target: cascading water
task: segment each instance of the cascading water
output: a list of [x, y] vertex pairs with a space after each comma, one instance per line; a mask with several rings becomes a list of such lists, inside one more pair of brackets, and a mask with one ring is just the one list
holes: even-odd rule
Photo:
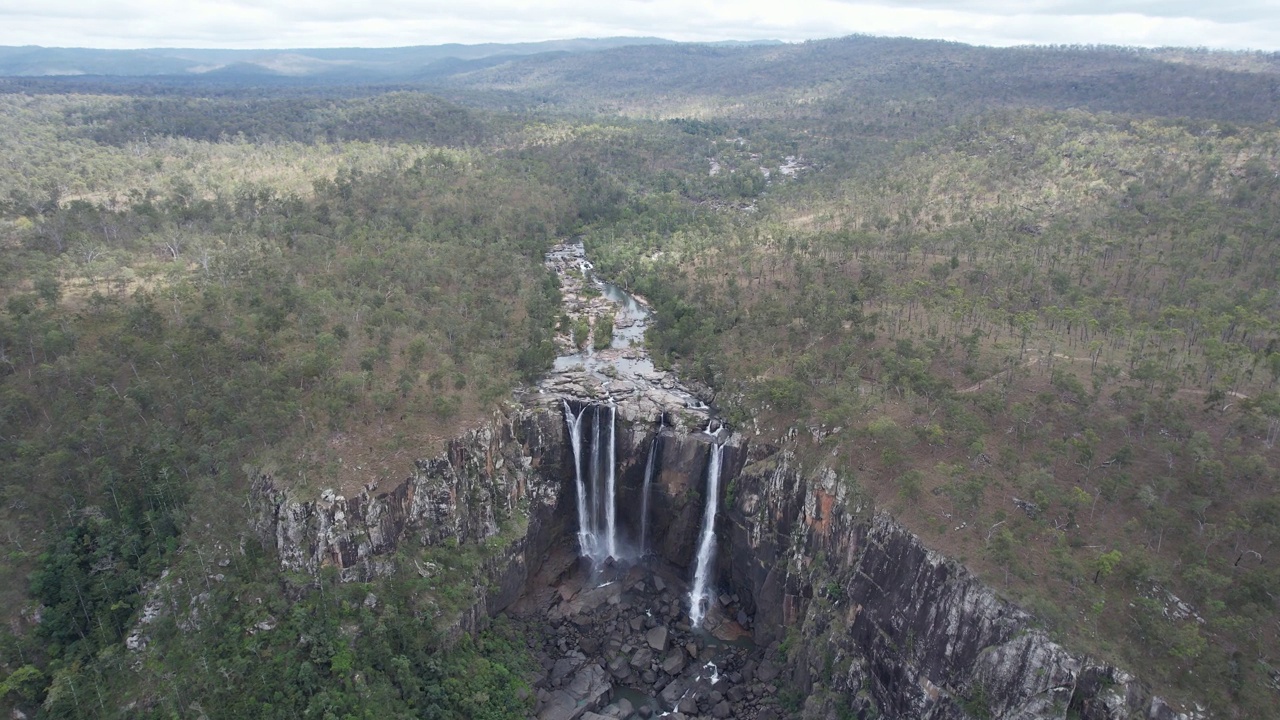
[[715, 445], [712, 449], [708, 463], [707, 480], [707, 497], [697, 555], [693, 585], [689, 595], [691, 626], [696, 629], [700, 627], [710, 601], [710, 590], [708, 586], [708, 579], [714, 557], [715, 545], [714, 530], [718, 501], [718, 486], [724, 445]]
[[648, 550], [649, 503], [651, 490], [651, 486], [655, 468], [655, 463], [660, 436], [661, 424], [658, 431], [652, 439], [648, 455], [642, 489], [641, 528], [640, 549], [643, 556]]
[[595, 539], [591, 531], [590, 519], [587, 504], [585, 484], [582, 477], [581, 438], [581, 424], [582, 418], [586, 411], [585, 407], [575, 416], [571, 407], [568, 402], [564, 401], [565, 420], [570, 434], [570, 441], [575, 463], [575, 476], [577, 496], [578, 535], [580, 550], [584, 555], [592, 555], [594, 551]]
[[[581, 554], [596, 562], [612, 557], [618, 558], [616, 507], [616, 407], [609, 406], [608, 445], [602, 444], [602, 406], [593, 406], [591, 442], [585, 448], [582, 436], [582, 422], [588, 407], [584, 408], [575, 415], [568, 402], [564, 401], [565, 419], [573, 452], [577, 495], [578, 535]], [[587, 472], [588, 478], [584, 478], [583, 453], [588, 453]]]
[[602, 511], [601, 473], [600, 440], [600, 406], [594, 406], [592, 428], [592, 440], [590, 448], [590, 503], [588, 519], [589, 530], [593, 540], [592, 545], [587, 554], [594, 560], [598, 559], [600, 547], [599, 519]]
[[616, 483], [616, 407], [611, 404], [609, 408], [610, 421], [608, 451], [606, 462], [605, 533], [606, 540], [605, 544], [608, 557], [618, 558], [617, 546], [615, 489]]

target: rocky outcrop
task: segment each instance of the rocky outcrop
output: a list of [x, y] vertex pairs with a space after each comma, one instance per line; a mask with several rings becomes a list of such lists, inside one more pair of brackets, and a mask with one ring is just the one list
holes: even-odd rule
[[925, 718], [933, 720], [1062, 718], [1069, 716], [1091, 720], [1141, 718], [1168, 720], [1182, 717], [1122, 671], [1071, 654], [1036, 627], [1031, 616], [1002, 599], [960, 565], [929, 549], [886, 514], [871, 514], [851, 484], [829, 470], [807, 471], [785, 450], [746, 467], [737, 480], [737, 496], [730, 510], [729, 565], [722, 580], [754, 604], [756, 641], [761, 644], [782, 644], [787, 656], [785, 675], [808, 699], [805, 714], [820, 718], [835, 707], [860, 717]]
[[[1180, 717], [1123, 671], [1073, 655], [1038, 629], [1029, 615], [999, 597], [958, 564], [929, 549], [887, 515], [873, 513], [850, 482], [826, 468], [807, 469], [790, 450], [747, 445], [736, 437], [727, 440], [722, 488], [726, 508], [720, 528], [717, 579], [722, 609], [709, 620], [710, 629], [749, 627], [759, 651], [738, 656], [734, 663], [755, 663], [772, 647], [783, 686], [797, 689], [805, 700], [800, 715], [822, 717], [837, 709], [858, 717], [927, 718], [939, 720], [1061, 718], [1067, 715], [1093, 720], [1139, 717], [1166, 720]], [[575, 527], [572, 465], [562, 411], [546, 406], [511, 409], [453, 442], [442, 457], [417, 463], [413, 474], [392, 491], [346, 498], [324, 491], [319, 499], [303, 500], [265, 476], [256, 482], [260, 534], [277, 550], [284, 568], [310, 573], [335, 566], [345, 579], [368, 579], [388, 570], [399, 546], [482, 542], [493, 550], [480, 568], [488, 589], [457, 621], [461, 630], [471, 629], [532, 591], [530, 580], [556, 543], [572, 543]], [[610, 697], [601, 687], [653, 675], [655, 692], [683, 677], [677, 654], [653, 650], [653, 643], [672, 644], [647, 632], [661, 626], [688, 642], [682, 597], [666, 592], [655, 603], [667, 624], [631, 626], [626, 608], [606, 603], [584, 609], [569, 603], [541, 607], [557, 628], [549, 649], [566, 640], [592, 648], [561, 683], [544, 687], [548, 715], [602, 705]], [[659, 425], [657, 418], [618, 422], [619, 521], [635, 537], [647, 449], [657, 436], [661, 451], [651, 499], [651, 551], [677, 575], [688, 571], [704, 506], [706, 458], [715, 435]], [[621, 642], [590, 635], [578, 617], [619, 629]], [[628, 674], [617, 660], [647, 646], [652, 654]], [[742, 709], [742, 695], [720, 710]], [[698, 710], [710, 714], [720, 701]]]
[[[315, 574], [323, 567], [337, 567], [344, 580], [366, 580], [387, 572], [396, 549], [407, 543], [425, 546], [448, 542], [475, 543], [507, 536], [511, 559], [525, 566], [529, 556], [537, 560], [550, 544], [564, 534], [569, 517], [561, 511], [560, 481], [565, 473], [565, 447], [563, 423], [548, 413], [517, 409], [495, 415], [490, 421], [453, 441], [441, 457], [416, 462], [411, 476], [390, 491], [377, 493], [368, 488], [349, 498], [324, 489], [316, 500], [313, 493], [280, 486], [271, 476], [261, 476], [254, 482], [258, 534], [277, 552], [283, 569]], [[519, 594], [521, 572], [515, 573], [506, 594]]]
[[[484, 544], [495, 548], [485, 579], [497, 579], [487, 607], [496, 612], [508, 606], [522, 591], [526, 579], [552, 545], [575, 532], [573, 463], [560, 404], [513, 406], [452, 442], [442, 456], [415, 462], [412, 474], [389, 491], [375, 492], [369, 487], [349, 498], [329, 490], [298, 490], [281, 485], [271, 475], [258, 476], [253, 485], [257, 532], [267, 546], [274, 549], [284, 570], [315, 574], [325, 567], [336, 568], [344, 581], [367, 580], [391, 572], [397, 550], [407, 546], [427, 547], [451, 543]], [[681, 427], [659, 426], [659, 415], [635, 420], [618, 419], [619, 522], [630, 541], [639, 542], [642, 486], [649, 446], [660, 433], [661, 458], [650, 499], [651, 535], [655, 551], [682, 567], [691, 561], [693, 541], [701, 516], [706, 458], [713, 436]], [[736, 456], [731, 449], [726, 464], [733, 468]]]
[[[680, 384], [673, 374], [656, 370], [638, 346], [617, 343], [606, 351], [572, 357], [512, 406], [450, 444], [444, 456], [416, 463], [412, 475], [388, 493], [366, 489], [350, 498], [326, 490], [316, 499], [260, 476], [254, 485], [258, 532], [288, 570], [312, 573], [333, 566], [345, 580], [366, 580], [388, 572], [402, 548], [460, 543], [487, 549], [477, 572], [477, 598], [454, 623], [460, 631], [473, 630], [490, 614], [510, 608], [541, 626], [539, 714], [548, 720], [590, 718], [610, 700], [613, 686], [626, 686], [651, 696], [641, 709], [719, 717], [771, 718], [788, 703], [803, 717], [926, 718], [931, 720], [1075, 718], [1098, 720], [1183, 718], [1120, 669], [1074, 655], [1039, 630], [1028, 614], [1002, 599], [960, 565], [929, 549], [886, 514], [875, 514], [853, 484], [819, 463], [806, 467], [789, 447], [751, 445], [722, 429], [705, 404], [710, 393]], [[617, 527], [638, 566], [575, 567], [577, 524], [573, 451], [566, 436], [565, 407], [589, 424], [615, 413], [582, 413], [585, 404], [616, 408]], [[690, 572], [706, 500], [706, 465], [712, 444], [724, 444], [714, 586], [719, 590], [703, 628], [725, 641], [750, 632], [756, 647], [711, 648], [688, 622], [683, 580]], [[547, 262], [561, 277], [572, 319], [595, 322], [618, 306], [614, 327], [634, 327], [648, 316], [587, 292], [580, 247], [564, 245]], [[648, 546], [640, 549], [642, 493], [648, 449], [656, 441], [660, 450], [649, 502]], [[613, 584], [587, 585], [583, 572], [599, 583], [599, 573], [614, 573]], [[605, 716], [626, 717], [629, 705], [604, 706]], [[717, 662], [725, 676], [704, 677]]]

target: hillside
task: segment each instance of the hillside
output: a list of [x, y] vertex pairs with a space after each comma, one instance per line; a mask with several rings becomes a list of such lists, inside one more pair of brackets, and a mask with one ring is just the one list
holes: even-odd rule
[[[586, 44], [448, 51], [449, 69], [413, 76], [426, 49], [313, 52], [320, 61], [394, 63], [398, 87], [384, 90], [385, 71], [313, 75], [284, 90], [232, 76], [213, 86], [144, 78], [4, 80], [0, 91], [0, 307], [0, 476], [5, 477], [0, 573], [9, 629], [0, 643], [1, 702], [34, 716], [301, 716], [525, 717], [542, 702], [527, 684], [551, 639], [506, 619], [483, 633], [457, 619], [494, 588], [491, 560], [529, 527], [527, 485], [518, 485], [484, 539], [425, 537], [390, 551], [386, 576], [349, 578], [336, 567], [288, 569], [255, 526], [264, 477], [285, 502], [322, 504], [395, 492], [440, 454], [461, 467], [468, 456], [453, 439], [525, 402], [566, 344], [582, 346], [592, 329], [574, 314], [596, 297], [548, 271], [543, 255], [562, 239], [581, 237], [597, 273], [645, 299], [656, 313], [645, 340], [648, 356], [706, 396], [749, 455], [829, 470], [858, 517], [883, 509], [930, 547], [962, 563], [1075, 654], [1129, 669], [1161, 696], [1220, 718], [1266, 717], [1280, 693], [1280, 572], [1273, 561], [1280, 529], [1280, 67], [1273, 55], [1108, 48], [980, 48], [950, 43], [858, 37], [793, 45]], [[839, 604], [845, 577], [821, 576], [826, 558], [802, 558], [810, 601]], [[432, 502], [483, 517], [484, 499], [454, 494]], [[171, 72], [140, 57], [112, 55], [121, 73]], [[800, 673], [814, 697], [835, 698], [828, 675]], [[981, 693], [971, 687], [956, 713], [985, 718]], [[831, 701], [858, 718], [872, 712], [863, 696]], [[761, 651], [780, 659], [806, 641], [781, 638]], [[242, 62], [240, 54], [203, 51], [181, 60]], [[778, 700], [801, 717], [803, 693]]]
[[0, 76], [42, 77], [83, 75], [128, 77], [147, 76], [182, 76], [195, 77], [212, 74], [260, 74], [303, 78], [323, 82], [346, 82], [411, 78], [429, 73], [435, 63], [478, 61], [493, 58], [504, 60], [526, 55], [587, 52], [635, 44], [670, 43], [658, 38], [602, 38], [522, 43], [452, 44], [388, 48], [304, 48], [285, 50], [230, 50], [183, 48], [157, 48], [137, 50], [116, 50], [27, 46], [0, 47]]
[[1280, 94], [1280, 58], [1266, 53], [1213, 54], [1118, 48], [1038, 47], [982, 48], [947, 42], [857, 36], [787, 45], [737, 48], [700, 45], [623, 47], [586, 55], [546, 56], [463, 73], [442, 81], [442, 86], [530, 94], [555, 107], [647, 117], [752, 118], [783, 119], [793, 117], [845, 124], [845, 132], [878, 134], [927, 124], [948, 123], [962, 116], [998, 107], [1027, 106], [1253, 122], [1275, 122]]

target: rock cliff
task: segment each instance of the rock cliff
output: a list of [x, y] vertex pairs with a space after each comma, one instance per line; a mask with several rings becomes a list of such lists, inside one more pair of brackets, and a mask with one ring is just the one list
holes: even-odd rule
[[837, 708], [860, 717], [920, 718], [956, 720], [971, 718], [1033, 719], [1074, 717], [1095, 720], [1139, 717], [1166, 720], [1183, 717], [1121, 670], [1070, 653], [1037, 628], [1032, 617], [998, 596], [957, 563], [928, 548], [885, 513], [872, 513], [849, 483], [827, 469], [805, 470], [790, 451], [782, 450], [750, 464], [737, 476], [735, 501], [729, 509], [728, 567], [722, 569], [724, 582], [753, 603], [755, 638], [759, 645], [779, 645], [787, 658], [784, 674], [806, 700], [805, 716], [826, 717]]
[[[999, 597], [958, 564], [929, 549], [886, 514], [873, 512], [848, 482], [827, 468], [806, 468], [789, 448], [752, 447], [733, 437], [727, 453], [717, 586], [734, 597], [763, 657], [772, 648], [786, 685], [807, 699], [798, 714], [822, 718], [838, 711], [861, 717], [961, 719], [966, 718], [1180, 718], [1125, 672], [1072, 654], [1036, 628], [1032, 617]], [[556, 543], [572, 543], [574, 532], [572, 466], [562, 414], [550, 408], [514, 408], [454, 441], [442, 457], [417, 463], [412, 475], [390, 492], [344, 498], [325, 491], [319, 499], [303, 500], [265, 476], [256, 482], [260, 533], [276, 550], [285, 569], [314, 573], [325, 566], [337, 567], [345, 579], [368, 579], [388, 570], [399, 546], [482, 542], [493, 549], [480, 571], [490, 582], [459, 622], [465, 628], [507, 608], [530, 589], [531, 579]], [[701, 514], [706, 455], [712, 435], [658, 425], [657, 417], [619, 422], [620, 523], [632, 533], [639, 526], [639, 496], [649, 444], [658, 436], [660, 461], [651, 500], [653, 552], [678, 571], [689, 567]]]
[[558, 417], [550, 413], [516, 408], [493, 416], [488, 422], [454, 440], [441, 457], [417, 461], [410, 476], [390, 491], [375, 493], [369, 488], [350, 498], [325, 490], [316, 499], [313, 493], [280, 486], [270, 475], [257, 478], [253, 486], [257, 530], [264, 543], [275, 549], [284, 570], [316, 574], [322, 567], [336, 567], [344, 580], [367, 580], [390, 571], [396, 550], [406, 545], [437, 546], [447, 542], [500, 545], [498, 555], [507, 561], [499, 591], [488, 606], [498, 612], [520, 594], [530, 563], [538, 563], [545, 550], [566, 532], [572, 516], [563, 511], [562, 483], [566, 470], [564, 428]]
[[[453, 627], [471, 631], [487, 616], [511, 608], [553, 624], [543, 637], [539, 712], [548, 719], [572, 720], [608, 701], [615, 682], [650, 695], [649, 710], [764, 719], [789, 703], [803, 717], [926, 718], [933, 720], [1073, 718], [1174, 720], [1182, 717], [1121, 670], [1070, 653], [1037, 628], [1031, 616], [1002, 599], [958, 564], [929, 549], [886, 514], [877, 514], [848, 481], [818, 462], [801, 463], [794, 448], [752, 444], [718, 426], [705, 388], [691, 388], [651, 364], [641, 347], [624, 340], [598, 352], [582, 351], [566, 333], [559, 340], [566, 352], [553, 373], [488, 422], [456, 439], [441, 457], [416, 463], [412, 475], [388, 493], [365, 490], [349, 499], [324, 490], [318, 499], [283, 487], [266, 475], [254, 483], [258, 532], [286, 570], [314, 573], [331, 566], [346, 580], [368, 580], [416, 558], [402, 549], [465, 545], [483, 555], [473, 570], [474, 603], [462, 609]], [[579, 437], [601, 436], [591, 424], [609, 417], [616, 473], [616, 546], [628, 552], [590, 569], [590, 584], [573, 574], [577, 532], [575, 463], [564, 413], [578, 419]], [[633, 339], [641, 337], [650, 312], [638, 301], [605, 284], [593, 292], [582, 246], [565, 244], [548, 254], [547, 265], [560, 276], [570, 320], [588, 327], [630, 328]], [[690, 576], [706, 501], [706, 465], [712, 443], [724, 444], [712, 611], [702, 629], [690, 627], [682, 581]], [[715, 654], [703, 629], [728, 642], [749, 629], [756, 647]], [[657, 461], [649, 501], [642, 496], [649, 448], [657, 442]], [[727, 680], [708, 681], [701, 673], [715, 657], [731, 670]], [[648, 507], [647, 544], [641, 541], [643, 507]], [[686, 649], [667, 651], [667, 633]], [[612, 411], [585, 413], [590, 404]], [[601, 586], [601, 571], [614, 576]]]

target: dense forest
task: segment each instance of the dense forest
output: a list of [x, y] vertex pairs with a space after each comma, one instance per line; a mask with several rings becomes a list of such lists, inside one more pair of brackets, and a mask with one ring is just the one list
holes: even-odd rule
[[457, 582], [432, 584], [410, 571], [367, 584], [284, 574], [251, 532], [244, 504], [251, 478], [265, 472], [303, 492], [393, 482], [552, 365], [562, 297], [542, 258], [554, 241], [581, 236], [598, 271], [652, 302], [657, 316], [645, 342], [656, 360], [716, 389], [717, 407], [732, 425], [769, 438], [796, 437], [806, 453], [831, 459], [861, 494], [1028, 609], [1062, 642], [1138, 670], [1165, 695], [1228, 717], [1265, 717], [1279, 693], [1280, 387], [1280, 66], [1273, 55], [1099, 48], [977, 48], [950, 43], [850, 38], [785, 46], [648, 45], [510, 60], [393, 88], [316, 85], [278, 91], [217, 81], [58, 79], [0, 81], [0, 483], [0, 588], [8, 627], [0, 637], [0, 703], [37, 717], [523, 717], [530, 707], [523, 627], [500, 621], [477, 638], [444, 638], [445, 619], [470, 594], [478, 560], [462, 547], [440, 557]]

